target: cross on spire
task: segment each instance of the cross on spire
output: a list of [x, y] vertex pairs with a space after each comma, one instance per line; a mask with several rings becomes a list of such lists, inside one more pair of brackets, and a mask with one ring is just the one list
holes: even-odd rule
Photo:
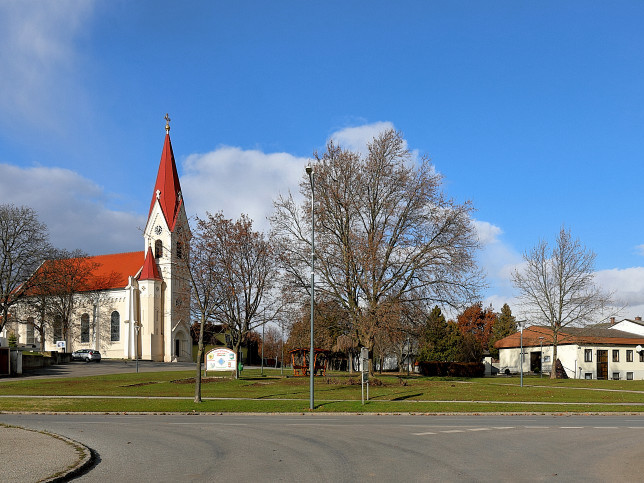
[[166, 124], [165, 129], [166, 129], [166, 133], [169, 134], [170, 128], [169, 123], [171, 120], [168, 113], [167, 112], [164, 118], [166, 120]]

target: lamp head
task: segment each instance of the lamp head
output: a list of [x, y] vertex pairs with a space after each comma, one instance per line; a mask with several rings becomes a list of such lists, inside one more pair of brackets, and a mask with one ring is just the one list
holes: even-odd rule
[[308, 165], [307, 165], [305, 169], [306, 169], [306, 173], [310, 176], [313, 172], [313, 168], [310, 164]]

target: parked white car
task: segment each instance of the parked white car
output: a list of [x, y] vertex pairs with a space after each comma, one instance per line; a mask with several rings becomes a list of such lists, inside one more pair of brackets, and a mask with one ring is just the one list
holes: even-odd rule
[[98, 350], [88, 349], [81, 349], [76, 351], [72, 352], [72, 360], [79, 360], [87, 362], [93, 361], [97, 362], [101, 362], [101, 355]]

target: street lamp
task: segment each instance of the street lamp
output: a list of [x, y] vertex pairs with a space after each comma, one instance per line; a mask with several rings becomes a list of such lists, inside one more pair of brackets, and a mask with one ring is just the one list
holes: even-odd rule
[[518, 321], [520, 333], [520, 386], [523, 387], [523, 336], [523, 332], [525, 325], [525, 320], [521, 321]]
[[314, 410], [314, 299], [315, 301], [314, 282], [315, 254], [314, 205], [314, 171], [310, 163], [306, 167], [306, 172], [309, 178], [311, 187], [311, 285], [310, 316], [310, 348], [309, 361], [310, 383], [310, 410]]
[[539, 337], [540, 343], [540, 378], [542, 378], [543, 372], [543, 341], [544, 337], [542, 336]]

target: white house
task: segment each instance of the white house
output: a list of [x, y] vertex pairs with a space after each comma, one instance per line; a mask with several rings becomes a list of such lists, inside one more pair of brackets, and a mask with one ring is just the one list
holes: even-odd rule
[[[67, 352], [83, 348], [99, 349], [105, 358], [138, 358], [159, 361], [192, 361], [192, 347], [189, 316], [190, 288], [184, 263], [189, 245], [184, 243], [190, 232], [169, 134], [170, 127], [166, 122], [166, 136], [153, 190], [147, 222], [143, 234], [143, 251], [90, 257], [88, 261], [97, 266], [85, 287], [76, 297], [72, 323], [64, 340]], [[6, 325], [7, 333], [14, 331], [18, 336], [18, 343], [41, 345], [33, 324], [39, 318], [30, 305], [23, 303], [12, 308], [12, 316]], [[45, 334], [45, 350], [57, 350], [57, 342], [63, 339], [61, 327], [53, 320]], [[132, 233], [136, 235], [137, 227], [132, 226]], [[45, 270], [46, 261], [39, 270]], [[70, 265], [76, 259], [69, 259]]]
[[[577, 328], [567, 327], [560, 329], [558, 336], [557, 356], [569, 377], [591, 379], [644, 379], [644, 334], [635, 333], [618, 330], [616, 325], [612, 327], [593, 327]], [[549, 327], [531, 326], [524, 329], [522, 338], [523, 352], [523, 371], [537, 373], [543, 368], [544, 373], [550, 373], [555, 363], [552, 359], [553, 349], [552, 345], [553, 333]], [[499, 368], [501, 374], [507, 371], [514, 373], [520, 372], [521, 334], [518, 332], [498, 341], [495, 345], [499, 350]]]

